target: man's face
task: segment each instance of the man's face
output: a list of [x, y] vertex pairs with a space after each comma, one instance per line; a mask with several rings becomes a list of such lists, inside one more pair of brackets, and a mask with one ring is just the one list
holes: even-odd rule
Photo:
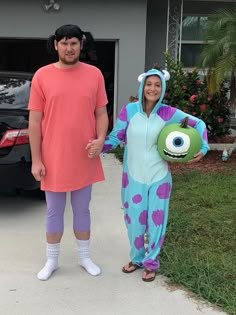
[[81, 47], [80, 41], [75, 37], [71, 38], [68, 39], [64, 38], [59, 41], [60, 42], [54, 41], [55, 49], [57, 50], [59, 59], [63, 64], [68, 65], [73, 65], [77, 63], [79, 59]]

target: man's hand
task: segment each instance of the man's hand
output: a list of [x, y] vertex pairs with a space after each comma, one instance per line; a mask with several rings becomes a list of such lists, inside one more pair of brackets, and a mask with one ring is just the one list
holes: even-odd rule
[[42, 162], [40, 161], [38, 162], [32, 163], [32, 171], [31, 169], [32, 174], [36, 180], [37, 181], [41, 181], [41, 180], [45, 174], [45, 168]]
[[93, 158], [97, 156], [101, 153], [103, 146], [104, 141], [100, 139], [97, 139], [93, 140], [89, 140], [89, 142], [86, 147], [86, 149], [88, 152], [88, 156], [89, 158]]

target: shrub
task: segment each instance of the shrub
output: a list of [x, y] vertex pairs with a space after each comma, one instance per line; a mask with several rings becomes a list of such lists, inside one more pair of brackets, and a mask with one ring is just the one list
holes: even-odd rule
[[166, 67], [170, 74], [170, 79], [167, 83], [167, 87], [165, 96], [163, 102], [178, 108], [188, 113], [201, 119], [206, 123], [209, 139], [213, 139], [230, 134], [230, 110], [228, 98], [229, 89], [226, 84], [222, 84], [220, 91], [211, 95], [208, 92], [206, 79], [202, 80], [199, 77], [198, 71], [195, 69], [189, 72], [183, 71], [181, 62], [172, 60], [167, 52], [165, 58]]

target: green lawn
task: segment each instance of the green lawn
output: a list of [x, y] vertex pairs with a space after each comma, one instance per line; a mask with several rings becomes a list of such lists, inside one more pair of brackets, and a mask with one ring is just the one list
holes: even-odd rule
[[194, 171], [173, 175], [173, 189], [171, 198], [168, 227], [166, 239], [161, 256], [161, 265], [160, 272], [169, 278], [170, 282], [184, 286], [190, 290], [208, 301], [220, 306], [230, 314], [236, 314], [236, 170], [230, 174], [204, 174]]
[[[160, 273], [168, 277], [171, 283], [183, 286], [193, 292], [198, 296], [210, 302], [223, 308], [223, 310], [232, 315], [236, 315], [236, 169], [228, 170], [221, 174], [206, 174], [195, 171], [191, 171], [173, 174], [173, 187], [170, 205], [169, 219], [166, 238], [161, 255], [160, 260], [161, 264]], [[121, 148], [113, 151], [118, 159], [122, 161], [123, 151]]]

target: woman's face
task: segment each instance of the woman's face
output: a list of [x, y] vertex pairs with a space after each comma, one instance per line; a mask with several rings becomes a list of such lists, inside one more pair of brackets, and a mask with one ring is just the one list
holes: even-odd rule
[[161, 80], [158, 76], [154, 75], [147, 77], [145, 82], [144, 87], [143, 93], [145, 101], [151, 102], [155, 102], [156, 103], [159, 99], [160, 98], [162, 89], [161, 84]]

